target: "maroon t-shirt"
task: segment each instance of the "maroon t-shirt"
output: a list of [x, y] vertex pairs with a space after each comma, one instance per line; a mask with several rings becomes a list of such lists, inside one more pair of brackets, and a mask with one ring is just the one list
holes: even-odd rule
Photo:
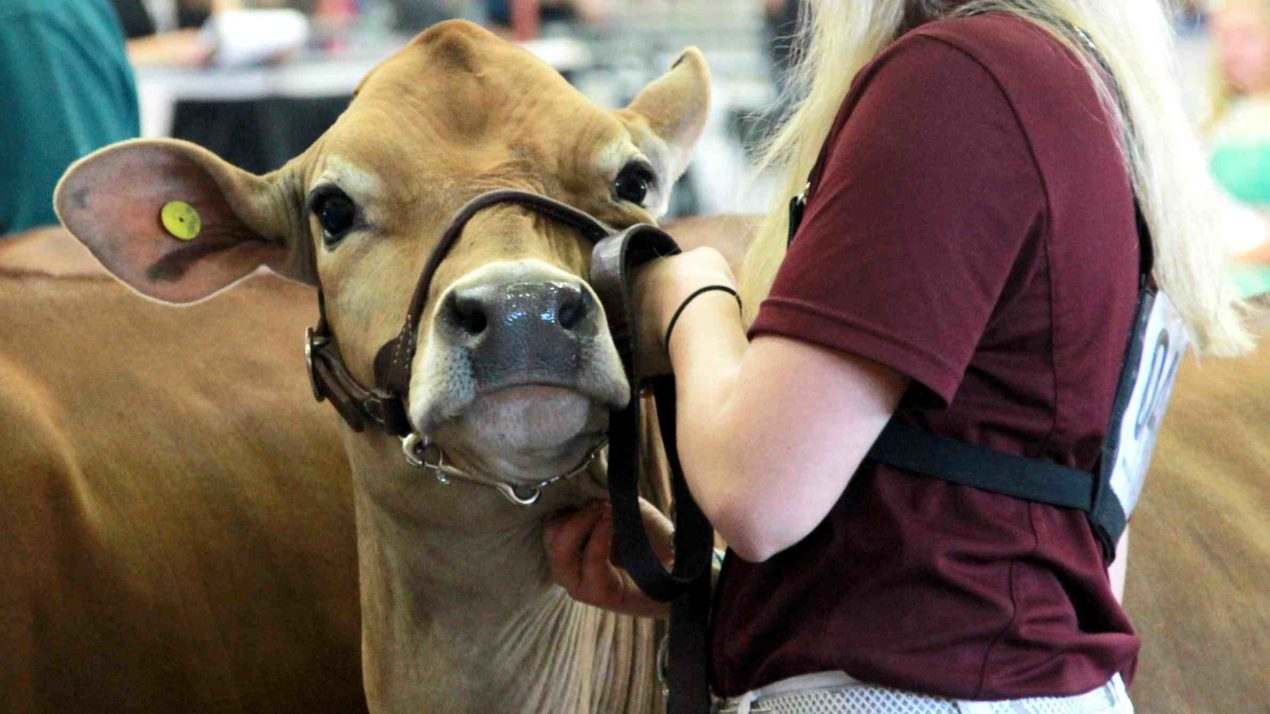
[[[913, 380], [899, 413], [934, 432], [1001, 451], [1092, 470], [1100, 453], [1136, 302], [1137, 241], [1129, 180], [1109, 120], [1085, 71], [1070, 53], [1042, 29], [1010, 15], [996, 13], [929, 23], [902, 37], [859, 74], [828, 140], [803, 221], [751, 334], [784, 336], [877, 361]], [[1140, 644], [1111, 590], [1100, 550], [1082, 512], [997, 495], [865, 461], [825, 520], [806, 539], [760, 565], [729, 556], [719, 586], [712, 645], [715, 688], [728, 697], [794, 675], [838, 669], [866, 682], [957, 698], [994, 699], [1081, 693], [1101, 685], [1117, 672], [1130, 679]]]

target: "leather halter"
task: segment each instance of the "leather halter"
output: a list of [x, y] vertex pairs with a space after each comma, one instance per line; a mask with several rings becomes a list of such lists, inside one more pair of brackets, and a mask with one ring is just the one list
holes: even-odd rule
[[477, 474], [468, 473], [446, 463], [443, 452], [427, 435], [416, 433], [409, 419], [407, 402], [412, 362], [417, 349], [417, 332], [435, 273], [460, 237], [468, 222], [480, 211], [501, 204], [513, 204], [528, 208], [574, 228], [591, 242], [598, 242], [610, 233], [609, 229], [590, 215], [540, 194], [504, 189], [478, 195], [459, 210], [430, 254], [417, 282], [401, 331], [380, 348], [375, 359], [375, 385], [368, 388], [354, 378], [345, 365], [328, 322], [323, 291], [319, 288], [319, 324], [307, 330], [305, 353], [314, 395], [318, 401], [329, 400], [351, 429], [360, 433], [368, 425], [402, 440], [404, 458], [411, 466], [430, 470], [442, 484], [457, 478], [493, 488], [515, 504], [526, 506], [536, 502], [542, 488], [582, 472], [597, 458], [604, 444], [592, 448], [578, 466], [567, 472], [533, 484], [516, 486]]
[[[480, 211], [501, 204], [519, 205], [575, 229], [593, 245], [589, 281], [602, 305], [633, 396], [626, 406], [611, 411], [608, 439], [608, 486], [614, 513], [614, 557], [645, 593], [656, 600], [672, 603], [669, 675], [673, 686], [668, 705], [670, 714], [693, 714], [709, 711], [710, 701], [706, 673], [706, 629], [710, 598], [710, 565], [712, 561], [712, 529], [692, 497], [682, 473], [677, 452], [674, 378], [670, 375], [650, 377], [637, 373], [634, 364], [638, 348], [638, 331], [630, 291], [635, 271], [654, 259], [679, 253], [679, 247], [663, 230], [648, 224], [639, 224], [615, 233], [589, 214], [540, 194], [508, 189], [480, 194], [459, 210], [430, 255], [416, 285], [401, 331], [381, 347], [375, 359], [375, 386], [368, 389], [351, 376], [342, 359], [327, 320], [323, 295], [319, 287], [319, 323], [308, 331], [306, 353], [315, 398], [329, 400], [351, 428], [360, 433], [368, 425], [401, 439], [408, 464], [432, 470], [443, 483], [455, 477], [495, 488], [516, 504], [533, 505], [542, 487], [582, 472], [605, 445], [597, 445], [577, 468], [525, 489], [466, 473], [447, 465], [438, 447], [412, 428], [406, 404], [419, 327], [435, 272], [460, 237], [466, 224]], [[640, 467], [643, 462], [641, 393], [646, 385], [654, 393], [661, 433], [670, 470], [675, 522], [673, 569], [668, 572], [657, 557], [646, 532], [639, 506]]]
[[319, 322], [308, 333], [306, 352], [315, 397], [320, 401], [327, 398], [353, 430], [360, 433], [368, 423], [378, 429], [393, 436], [405, 437], [414, 431], [407, 415], [407, 398], [411, 373], [411, 363], [417, 349], [417, 331], [435, 273], [460, 237], [468, 222], [480, 211], [501, 204], [513, 204], [529, 208], [574, 228], [594, 244], [612, 232], [590, 215], [543, 195], [505, 188], [478, 195], [459, 210], [430, 254], [417, 282], [400, 333], [380, 348], [375, 359], [375, 386], [368, 388], [360, 384], [347, 369], [336, 345], [327, 319], [323, 292], [319, 287]]

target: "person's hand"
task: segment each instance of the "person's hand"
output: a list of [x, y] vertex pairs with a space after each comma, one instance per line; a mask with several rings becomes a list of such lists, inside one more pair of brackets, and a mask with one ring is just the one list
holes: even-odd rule
[[[577, 511], [552, 516], [547, 523], [545, 537], [552, 577], [574, 600], [619, 613], [648, 617], [664, 618], [669, 616], [669, 605], [655, 601], [643, 594], [625, 571], [610, 561], [613, 535], [613, 517], [610, 504], [606, 501], [593, 501]], [[650, 504], [641, 499], [639, 507], [653, 547], [658, 557], [668, 566], [673, 553], [673, 527], [669, 520]]]
[[[667, 374], [671, 371], [667, 347], [664, 343], [665, 331], [674, 313], [688, 296], [698, 289], [710, 285], [724, 285], [735, 289], [735, 279], [725, 257], [714, 248], [702, 247], [674, 256], [657, 260], [642, 269], [635, 281], [634, 304], [638, 319], [638, 349], [636, 361], [644, 375]], [[703, 295], [699, 299], [710, 299], [724, 294], [729, 301], [734, 299], [722, 292], [711, 296]]]

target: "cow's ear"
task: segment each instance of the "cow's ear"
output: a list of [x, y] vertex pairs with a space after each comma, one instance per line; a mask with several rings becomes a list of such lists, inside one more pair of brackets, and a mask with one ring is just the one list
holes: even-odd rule
[[705, 125], [710, 110], [710, 72], [703, 55], [695, 48], [688, 48], [679, 57], [668, 72], [648, 85], [637, 96], [626, 109], [647, 121], [648, 127], [665, 144], [668, 151], [667, 166], [670, 181], [677, 179], [687, 167], [693, 149]]
[[294, 279], [313, 283], [312, 250], [299, 215], [298, 199], [285, 195], [285, 169], [262, 178], [231, 166], [213, 154], [191, 143], [169, 140], [133, 140], [109, 146], [71, 165], [55, 192], [55, 208], [64, 225], [118, 278], [143, 294], [166, 302], [185, 303], [201, 300], [237, 282], [263, 265]]

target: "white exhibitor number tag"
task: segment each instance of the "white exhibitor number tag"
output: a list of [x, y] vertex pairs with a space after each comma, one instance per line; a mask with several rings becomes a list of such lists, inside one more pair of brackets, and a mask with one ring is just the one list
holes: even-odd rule
[[1142, 346], [1134, 387], [1127, 407], [1121, 416], [1115, 465], [1110, 478], [1110, 487], [1117, 497], [1127, 518], [1138, 501], [1147, 473], [1151, 456], [1181, 360], [1189, 341], [1181, 315], [1163, 291], [1155, 294], [1141, 342]]

